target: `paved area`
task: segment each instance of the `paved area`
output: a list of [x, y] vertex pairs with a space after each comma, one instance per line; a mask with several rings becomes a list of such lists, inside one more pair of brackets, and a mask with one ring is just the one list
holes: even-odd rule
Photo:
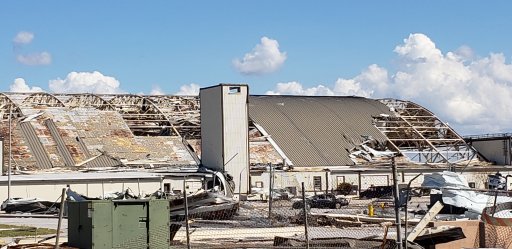
[[[58, 218], [8, 218], [0, 217], [0, 224], [12, 225], [27, 226], [42, 228], [57, 229], [58, 223]], [[2, 239], [5, 243], [9, 243], [15, 239], [20, 239], [19, 244], [28, 244], [35, 243], [40, 240], [51, 235], [44, 235], [42, 236], [29, 237], [21, 238], [14, 238], [8, 237], [4, 238], [0, 238], [1, 241]], [[61, 229], [61, 233], [60, 242], [67, 242], [67, 219], [64, 219], [62, 223]], [[49, 239], [51, 240], [45, 241], [45, 243], [55, 243], [55, 239]]]
[[[58, 225], [58, 219], [56, 218], [6, 218], [0, 217], [0, 224], [13, 225], [27, 226], [31, 226], [41, 228], [57, 229]], [[63, 219], [61, 226], [61, 234], [67, 235], [67, 219]]]
[[[251, 201], [241, 203], [239, 213], [230, 220], [192, 220], [190, 224], [191, 230], [190, 241], [204, 245], [211, 245], [218, 242], [220, 247], [223, 243], [236, 243], [243, 242], [272, 244], [273, 238], [277, 236], [287, 237], [294, 236], [300, 236], [304, 234], [304, 226], [295, 222], [300, 215], [301, 209], [292, 209], [293, 200], [280, 200], [274, 202], [272, 209], [273, 220], [269, 221], [268, 203]], [[341, 237], [350, 238], [362, 238], [366, 237], [383, 238], [383, 228], [377, 224], [365, 224], [359, 227], [350, 226], [346, 227], [336, 227], [327, 223], [312, 223], [309, 228], [310, 237], [323, 238]], [[58, 218], [8, 218], [0, 217], [0, 224], [21, 225], [57, 229]], [[353, 214], [360, 214], [368, 210], [368, 205], [373, 200], [366, 200], [352, 199], [349, 206], [338, 209], [310, 209], [314, 213]], [[174, 242], [182, 244], [186, 241], [185, 227], [181, 227], [174, 238]], [[419, 198], [409, 204], [412, 209], [426, 205], [426, 198]], [[67, 219], [63, 219], [61, 243], [67, 240]], [[42, 238], [26, 238], [20, 243], [32, 243]], [[396, 232], [392, 227], [388, 234], [388, 238], [396, 237]], [[0, 238], [8, 243], [13, 238]], [[46, 242], [54, 243], [54, 239]]]

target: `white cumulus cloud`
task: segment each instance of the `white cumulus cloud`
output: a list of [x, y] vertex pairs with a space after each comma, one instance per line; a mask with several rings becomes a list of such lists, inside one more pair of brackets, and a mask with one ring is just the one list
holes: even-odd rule
[[13, 43], [16, 45], [27, 44], [31, 43], [34, 38], [34, 34], [30, 32], [24, 31], [22, 31], [18, 33], [17, 34], [13, 39]]
[[277, 84], [274, 90], [265, 92], [268, 95], [299, 95], [314, 96], [312, 95], [321, 96], [330, 96], [334, 95], [333, 91], [323, 85], [319, 85], [315, 87], [309, 88], [303, 88], [302, 84], [293, 80], [292, 82], [282, 83]]
[[[369, 97], [373, 96], [375, 92], [384, 93], [388, 92], [388, 74], [386, 70], [374, 64], [372, 64], [359, 75], [351, 79], [338, 78], [331, 89], [330, 87], [322, 85], [318, 85], [314, 87], [304, 88], [301, 83], [296, 81], [284, 83], [278, 83], [274, 90], [268, 91], [265, 94], [274, 95], [280, 95], [282, 94], [287, 95], [330, 96], [338, 95], [341, 96], [354, 96]], [[372, 88], [366, 87], [368, 86], [372, 86]]]
[[187, 85], [183, 85], [179, 88], [181, 89], [174, 95], [199, 95], [200, 87], [198, 84], [192, 83]]
[[51, 64], [52, 60], [51, 54], [47, 52], [42, 52], [38, 53], [34, 53], [28, 54], [22, 55], [24, 54], [17, 55], [17, 61], [23, 64], [28, 65], [47, 65]]
[[33, 40], [35, 36], [33, 32], [21, 31], [13, 38], [14, 50], [15, 55], [18, 62], [22, 64], [31, 66], [44, 65], [48, 65], [52, 63], [52, 57], [50, 53], [46, 51], [40, 52], [28, 53], [22, 53], [19, 51], [23, 49], [23, 45], [30, 44]]
[[70, 72], [64, 80], [59, 78], [49, 81], [49, 87], [51, 91], [59, 93], [94, 93], [101, 94], [124, 93], [120, 88], [120, 82], [116, 79], [114, 77], [106, 76], [101, 73], [97, 71], [92, 72]]
[[33, 87], [29, 86], [23, 78], [16, 78], [12, 84], [10, 86], [10, 92], [44, 92], [44, 90], [42, 88], [38, 87]]
[[250, 52], [245, 54], [242, 59], [237, 59], [239, 58], [233, 60], [233, 65], [240, 73], [248, 75], [254, 75], [270, 73], [275, 71], [281, 67], [284, 63], [287, 57], [286, 53], [279, 50], [279, 44], [277, 40], [271, 39], [267, 37], [262, 37], [260, 44], [257, 44], [254, 49]]
[[[442, 52], [428, 36], [419, 33], [412, 34], [394, 49], [397, 56], [397, 68], [391, 72], [376, 65], [371, 65], [356, 76], [350, 79], [338, 78], [331, 89], [322, 85], [305, 89], [300, 83], [278, 83], [273, 91], [267, 93], [272, 94], [294, 94], [311, 93], [315, 95], [325, 95], [330, 92], [334, 95], [354, 95], [366, 97], [381, 98], [389, 97], [406, 100], [410, 100], [423, 106], [432, 111], [444, 121], [449, 123], [459, 132], [463, 134], [479, 133], [508, 132], [512, 131], [512, 123], [510, 119], [512, 112], [511, 104], [512, 96], [512, 64], [506, 61], [505, 55], [498, 53], [492, 53], [485, 57], [476, 57], [469, 46], [464, 45], [455, 51]], [[321, 88], [321, 92], [315, 90]]]
[[151, 93], [150, 91], [150, 95], [163, 95], [165, 94], [163, 90], [159, 87], [161, 86], [154, 85], [152, 88]]

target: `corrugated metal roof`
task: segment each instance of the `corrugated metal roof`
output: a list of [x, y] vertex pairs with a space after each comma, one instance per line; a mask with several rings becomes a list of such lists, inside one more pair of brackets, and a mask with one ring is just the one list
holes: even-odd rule
[[349, 150], [364, 141], [363, 136], [370, 136], [381, 143], [388, 140], [372, 123], [373, 117], [383, 113], [392, 115], [388, 107], [376, 100], [357, 97], [334, 97], [282, 96], [250, 96], [249, 103], [249, 115], [252, 120], [262, 126], [272, 137], [292, 162], [294, 166], [328, 166], [355, 165], [349, 157]]
[[52, 163], [48, 155], [40, 141], [31, 122], [21, 122], [20, 127], [33, 153], [36, 159], [38, 167], [44, 169], [49, 169], [53, 167]]
[[57, 148], [58, 151], [60, 155], [64, 160], [66, 166], [70, 167], [75, 165], [75, 163], [70, 152], [69, 151], [57, 128], [55, 124], [52, 119], [48, 119], [44, 121], [52, 137], [56, 144]]

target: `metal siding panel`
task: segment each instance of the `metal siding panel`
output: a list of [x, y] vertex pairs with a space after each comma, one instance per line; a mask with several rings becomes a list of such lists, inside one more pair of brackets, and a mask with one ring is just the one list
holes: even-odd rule
[[114, 232], [113, 223], [113, 219], [112, 215], [113, 211], [112, 202], [103, 200], [99, 201], [83, 202], [86, 203], [90, 203], [93, 208], [89, 211], [85, 212], [90, 212], [92, 221], [92, 248], [113, 248], [113, 240], [115, 236]]
[[201, 133], [202, 137], [201, 146], [201, 163], [207, 167], [219, 170], [223, 170], [223, 158], [222, 147], [223, 143], [222, 136], [222, 129], [221, 104], [222, 92], [220, 88], [209, 88], [205, 89], [201, 89], [200, 93], [201, 109]]
[[120, 162], [106, 155], [100, 155], [100, 156], [93, 160], [84, 164], [86, 167], [93, 168], [110, 167], [114, 167], [119, 166], [122, 164]]
[[92, 248], [92, 236], [91, 232], [92, 230], [91, 219], [87, 217], [87, 203], [83, 202], [76, 202], [72, 201], [67, 203], [68, 207], [68, 242], [70, 246], [80, 248]]
[[112, 223], [113, 231], [112, 229], [113, 237], [112, 248], [116, 248], [123, 249], [128, 248], [139, 249], [143, 249], [147, 248], [148, 216], [147, 217], [148, 202], [118, 202], [113, 204], [113, 216]]
[[494, 162], [499, 165], [505, 165], [508, 163], [505, 161], [504, 146], [504, 140], [500, 139], [501, 140], [493, 140], [473, 141], [471, 142], [475, 149], [480, 153], [487, 159]]
[[47, 119], [45, 122], [46, 126], [47, 126], [51, 136], [56, 143], [58, 152], [63, 157], [66, 166], [70, 167], [75, 165], [75, 163], [69, 151], [66, 146], [65, 142], [64, 141], [60, 135], [58, 130], [55, 124], [52, 119]]
[[83, 138], [77, 137], [78, 138], [77, 141], [79, 145], [80, 148], [84, 154], [86, 158], [88, 158], [92, 157], [91, 152], [90, 154], [89, 150], [84, 142]]
[[[335, 116], [324, 107], [321, 102], [317, 101], [313, 98], [306, 98], [304, 99], [293, 99], [294, 103], [291, 105], [285, 105], [286, 113], [290, 113], [293, 118], [294, 125], [303, 131], [304, 134], [311, 143], [313, 148], [317, 150], [323, 161], [319, 166], [324, 165], [344, 165], [351, 164], [351, 161], [346, 153], [338, 149], [338, 145], [346, 149], [354, 146], [346, 141], [343, 137], [344, 131], [340, 129], [344, 126], [340, 124], [340, 119]], [[308, 115], [307, 122], [303, 122], [306, 117], [305, 113]], [[327, 131], [328, 131], [328, 135], [326, 136]]]
[[[248, 183], [247, 175], [249, 163], [248, 153], [248, 125], [247, 102], [247, 87], [235, 86], [241, 88], [239, 93], [230, 94], [229, 91], [230, 86], [223, 86], [223, 108], [224, 113], [223, 118], [224, 147], [225, 155], [224, 162], [226, 171], [233, 176], [234, 180], [237, 184], [242, 183]], [[248, 187], [246, 184], [242, 184], [240, 189], [242, 193], [246, 193]], [[242, 179], [240, 181], [240, 175], [242, 175]], [[234, 192], [238, 192], [237, 188]], [[240, 174], [244, 172], [247, 174]]]
[[249, 108], [249, 117], [255, 122], [263, 126], [264, 128], [278, 144], [294, 165], [301, 166], [312, 166], [324, 162], [321, 157], [301, 131], [295, 126], [288, 115], [277, 107], [278, 105], [285, 104], [281, 98], [267, 98], [267, 96], [263, 96], [255, 97], [251, 96]]
[[169, 201], [165, 199], [163, 200], [149, 200], [149, 232], [149, 248], [156, 249], [168, 249], [170, 245], [170, 236], [169, 238], [170, 230]]
[[31, 123], [29, 122], [20, 122], [20, 126], [24, 136], [26, 139], [33, 154], [36, 159], [38, 167], [44, 169], [49, 169], [53, 167], [48, 155], [39, 139]]
[[250, 96], [249, 114], [251, 119], [262, 126], [279, 145], [295, 166], [327, 166], [350, 165], [355, 164], [350, 160], [348, 151], [363, 141], [362, 135], [368, 135], [382, 142], [388, 139], [374, 126], [372, 117], [383, 113], [392, 115], [387, 106], [375, 100], [356, 97], [318, 97], [296, 96]]

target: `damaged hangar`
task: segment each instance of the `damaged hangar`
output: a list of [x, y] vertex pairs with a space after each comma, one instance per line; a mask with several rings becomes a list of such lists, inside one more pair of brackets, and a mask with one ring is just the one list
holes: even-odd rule
[[[160, 187], [166, 191], [181, 190], [181, 185], [175, 181], [186, 174], [197, 181], [189, 190], [201, 188], [205, 183], [205, 174], [201, 166], [201, 153], [210, 149], [207, 144], [201, 142], [201, 126], [200, 99], [196, 96], [141, 95], [121, 94], [110, 95], [94, 94], [4, 93], [0, 93], [0, 105], [3, 166], [0, 187], [6, 189], [8, 168], [11, 164], [13, 191], [27, 197], [36, 197], [41, 185], [51, 185], [52, 196], [57, 196], [61, 185], [79, 184], [83, 191], [97, 193], [129, 186], [149, 193]], [[348, 182], [360, 191], [372, 185], [390, 185], [389, 155], [395, 154], [402, 183], [406, 183], [418, 172], [433, 172], [448, 169], [464, 169], [468, 172], [496, 172], [487, 163], [479, 160], [476, 152], [457, 133], [428, 110], [413, 102], [390, 99], [378, 100], [356, 97], [268, 96], [247, 94], [242, 97], [247, 108], [248, 169], [230, 173], [235, 179], [235, 184], [247, 185], [247, 190], [240, 190], [243, 194], [250, 193], [250, 188], [268, 188], [270, 168], [274, 171], [274, 187], [295, 189], [304, 180], [308, 191], [334, 190], [339, 183]], [[247, 174], [246, 183], [240, 183], [242, 174]], [[218, 85], [219, 89], [233, 85]], [[29, 191], [27, 186], [39, 186]], [[127, 175], [124, 180], [119, 178], [122, 174]], [[226, 114], [213, 112], [213, 116]], [[235, 85], [245, 89], [247, 85]], [[236, 194], [239, 188], [233, 188]]]

